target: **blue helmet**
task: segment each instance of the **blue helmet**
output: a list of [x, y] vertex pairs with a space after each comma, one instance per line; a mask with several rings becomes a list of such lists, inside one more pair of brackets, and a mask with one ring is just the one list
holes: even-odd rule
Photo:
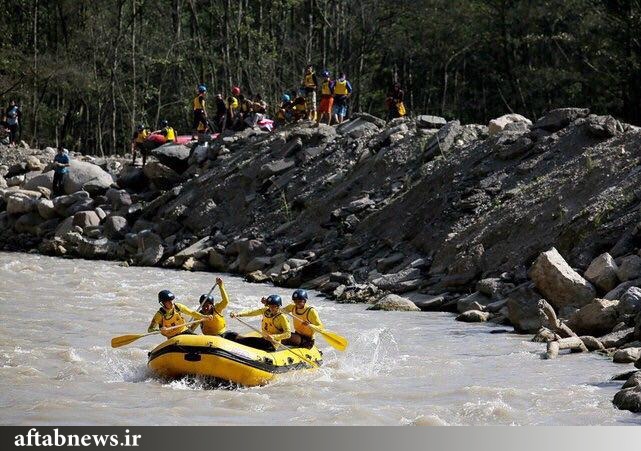
[[198, 86], [198, 91], [199, 93], [203, 93], [207, 92], [207, 89], [205, 85], [203, 84], [202, 84]]
[[267, 297], [266, 301], [266, 305], [273, 305], [282, 306], [282, 300], [281, 296], [277, 295], [271, 295]]
[[292, 300], [296, 301], [297, 300], [302, 300], [307, 301], [308, 299], [308, 293], [303, 289], [298, 289], [293, 292], [292, 296]]
[[289, 102], [291, 98], [290, 97], [288, 94], [283, 94], [282, 99], [283, 102]]
[[166, 301], [172, 301], [175, 299], [175, 295], [169, 290], [163, 290], [158, 293], [158, 299], [160, 303], [164, 303]]
[[326, 68], [325, 70], [323, 70], [321, 75], [323, 76], [321, 77], [329, 77], [331, 75], [329, 71]]
[[214, 296], [212, 295], [202, 294], [200, 297], [199, 302], [201, 306], [206, 302], [211, 302], [213, 305], [214, 301]]

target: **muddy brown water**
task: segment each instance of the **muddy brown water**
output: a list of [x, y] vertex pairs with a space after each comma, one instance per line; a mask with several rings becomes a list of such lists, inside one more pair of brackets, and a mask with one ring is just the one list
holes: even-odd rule
[[[608, 381], [613, 374], [632, 369], [632, 365], [616, 365], [598, 354], [571, 354], [549, 361], [539, 358], [545, 345], [528, 342], [528, 336], [490, 333], [506, 327], [456, 323], [450, 313], [367, 312], [364, 305], [340, 305], [313, 295], [310, 302], [317, 307], [327, 328], [341, 333], [351, 341], [347, 353], [338, 353], [319, 339], [325, 354], [324, 366], [317, 371], [287, 374], [265, 387], [214, 390], [208, 380], [192, 379], [169, 381], [156, 378], [146, 367], [147, 352], [160, 342], [158, 336], [146, 337], [118, 350], [109, 346], [111, 337], [129, 333], [143, 333], [157, 308], [156, 293], [168, 287], [186, 304], [196, 307], [198, 295], [212, 287], [216, 274], [182, 272], [155, 268], [123, 267], [113, 262], [58, 259], [39, 255], [0, 253], [0, 382], [0, 424], [115, 425], [482, 425], [494, 424], [521, 425], [539, 424], [552, 425], [640, 424], [640, 416], [613, 408], [611, 400], [622, 383]], [[290, 297], [291, 290], [247, 283], [236, 277], [222, 274], [231, 297], [231, 310], [258, 306], [260, 296], [274, 292]], [[242, 332], [243, 325], [229, 321], [231, 328]]]

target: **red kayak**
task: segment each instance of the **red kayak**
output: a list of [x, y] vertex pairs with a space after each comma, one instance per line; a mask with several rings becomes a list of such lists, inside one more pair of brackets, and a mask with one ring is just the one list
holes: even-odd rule
[[[159, 145], [165, 144], [167, 142], [166, 137], [161, 134], [157, 133], [156, 134], [152, 134], [146, 139]], [[180, 135], [176, 137], [174, 142], [177, 144], [185, 144], [193, 140], [191, 135]], [[211, 134], [211, 139], [214, 140], [219, 137], [219, 133], [214, 133], [216, 134]]]

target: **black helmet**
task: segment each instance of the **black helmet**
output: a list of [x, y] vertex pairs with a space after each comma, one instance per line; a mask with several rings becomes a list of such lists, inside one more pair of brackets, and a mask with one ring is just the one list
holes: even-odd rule
[[214, 301], [214, 296], [209, 294], [202, 294], [200, 297], [199, 302], [201, 306], [206, 302], [211, 302], [213, 305]]
[[145, 126], [144, 128], [144, 124], [140, 124], [138, 125], [137, 125], [136, 129], [138, 130], [136, 131], [140, 131], [144, 130]]
[[165, 302], [166, 301], [172, 301], [175, 299], [175, 295], [169, 290], [163, 290], [158, 293], [158, 299], [161, 304]]
[[308, 299], [308, 293], [303, 289], [298, 289], [293, 292], [292, 296], [292, 300], [302, 300], [307, 301]]
[[164, 119], [160, 122], [160, 126], [163, 127], [169, 126], [168, 125], [168, 121], [165, 119]]
[[281, 296], [277, 295], [271, 295], [267, 297], [266, 301], [266, 305], [273, 305], [282, 306], [282, 300]]

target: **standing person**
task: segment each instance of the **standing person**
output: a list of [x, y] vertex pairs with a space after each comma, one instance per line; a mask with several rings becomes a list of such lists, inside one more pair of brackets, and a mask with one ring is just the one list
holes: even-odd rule
[[340, 73], [338, 78], [335, 82], [334, 87], [334, 104], [333, 108], [334, 114], [334, 121], [339, 124], [342, 123], [347, 115], [348, 109], [348, 104], [347, 106], [348, 99], [352, 92], [352, 87], [350, 82], [346, 78], [345, 73]]
[[334, 99], [333, 97], [334, 93], [334, 82], [331, 78], [331, 73], [325, 69], [322, 73], [323, 80], [321, 84], [321, 99], [318, 111], [318, 123], [320, 124], [325, 116], [327, 116], [327, 124], [331, 126], [332, 114], [332, 110]]
[[53, 159], [54, 171], [52, 189], [53, 198], [64, 194], [64, 176], [69, 172], [70, 162], [70, 158], [61, 144], [57, 149], [57, 153]]
[[146, 160], [147, 152], [146, 145], [146, 141], [149, 136], [149, 131], [143, 124], [139, 124], [134, 132], [131, 143], [132, 159], [132, 166], [135, 166], [136, 162], [136, 151], [140, 152], [142, 156], [142, 163], [144, 168]]
[[4, 121], [9, 129], [9, 147], [15, 147], [18, 138], [21, 121], [22, 114], [20, 109], [15, 100], [11, 100], [9, 105], [5, 111], [4, 117]]
[[307, 117], [307, 102], [305, 96], [305, 91], [302, 89], [300, 89], [298, 95], [293, 99], [292, 104], [293, 121], [297, 122]]
[[386, 103], [388, 110], [388, 116], [387, 120], [389, 121], [396, 118], [402, 117], [406, 115], [406, 110], [404, 104], [404, 92], [401, 88], [401, 83], [395, 82], [390, 90], [387, 95]]
[[[213, 315], [203, 315], [190, 309], [182, 304], [175, 302], [175, 295], [169, 290], [163, 290], [158, 293], [158, 300], [161, 306], [154, 316], [148, 328], [148, 332], [152, 332], [159, 329], [162, 335], [168, 338], [182, 334], [193, 334], [188, 328], [184, 319], [180, 314], [185, 314], [197, 320], [204, 319], [213, 319]], [[166, 329], [175, 326], [183, 326], [170, 329]]]
[[231, 89], [232, 95], [227, 98], [227, 108], [226, 129], [234, 129], [236, 125], [238, 119], [239, 111], [240, 104], [238, 98], [241, 92], [240, 88], [235, 86]]
[[205, 85], [202, 84], [197, 87], [198, 94], [193, 101], [193, 112], [192, 135], [192, 139], [196, 139], [196, 136], [199, 130], [206, 130], [208, 127], [208, 122], [206, 108], [206, 97], [207, 89]]
[[309, 324], [322, 328], [323, 325], [315, 308], [311, 306], [305, 306], [308, 299], [308, 293], [303, 289], [296, 289], [292, 295], [292, 299], [293, 303], [283, 308], [283, 312], [291, 313], [294, 318], [294, 326], [295, 332], [292, 333], [289, 339], [283, 340], [283, 344], [289, 346], [302, 347], [311, 348], [314, 344], [314, 330], [308, 326]]
[[244, 345], [271, 352], [275, 350], [278, 346], [278, 342], [290, 338], [291, 334], [291, 329], [288, 321], [279, 309], [282, 307], [282, 298], [278, 295], [271, 295], [260, 300], [266, 307], [253, 310], [229, 313], [231, 318], [238, 317], [262, 316], [261, 329], [263, 337], [239, 337], [236, 341]]
[[306, 68], [305, 73], [302, 84], [305, 93], [305, 97], [307, 114], [307, 119], [310, 121], [315, 121], [317, 108], [316, 107], [316, 91], [318, 87], [318, 81], [315, 73], [312, 64], [308, 64]]
[[225, 129], [226, 125], [227, 111], [227, 106], [223, 98], [222, 94], [216, 94], [215, 101], [216, 107], [215, 124], [217, 127], [219, 132], [221, 132]]

